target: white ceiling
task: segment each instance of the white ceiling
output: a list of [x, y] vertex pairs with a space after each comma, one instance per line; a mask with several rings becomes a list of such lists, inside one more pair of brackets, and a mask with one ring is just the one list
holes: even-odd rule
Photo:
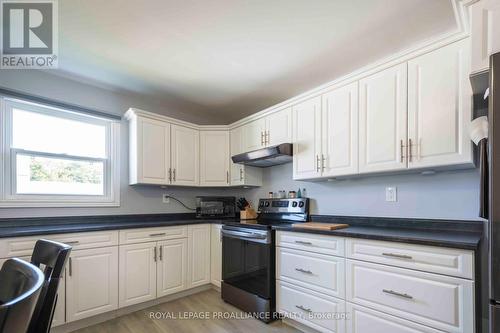
[[409, 47], [415, 43], [456, 29], [451, 0], [191, 0], [59, 0], [60, 74], [110, 86], [120, 90], [137, 92], [159, 100], [176, 100], [185, 103], [187, 110], [202, 111], [215, 122], [228, 123], [284, 100], [390, 54]]

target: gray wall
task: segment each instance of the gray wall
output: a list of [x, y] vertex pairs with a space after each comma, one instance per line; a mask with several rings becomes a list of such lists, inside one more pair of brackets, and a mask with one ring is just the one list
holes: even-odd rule
[[[305, 182], [292, 180], [292, 164], [288, 164], [267, 169], [264, 173], [264, 186], [258, 189], [251, 190], [249, 194], [253, 201], [260, 197], [267, 197], [268, 192], [286, 191], [306, 188], [307, 196], [311, 198], [311, 212], [315, 214], [398, 217], [453, 219], [464, 219], [477, 220], [479, 203], [479, 175], [477, 169], [438, 173], [431, 175], [414, 174], [383, 176], [375, 176], [329, 182]], [[385, 202], [385, 190], [386, 186], [397, 186], [398, 202]]]
[[[185, 201], [189, 206], [194, 206], [196, 195], [238, 195], [246, 196], [256, 202], [259, 197], [267, 197], [268, 191], [289, 190], [306, 187], [308, 196], [312, 198], [312, 212], [319, 214], [436, 218], [477, 219], [479, 185], [478, 170], [440, 173], [431, 176], [415, 175], [403, 175], [368, 177], [342, 181], [313, 183], [292, 181], [292, 173], [291, 164], [271, 168], [264, 170], [264, 184], [263, 188], [246, 190], [242, 189], [161, 188], [154, 186], [128, 186], [128, 128], [124, 120], [122, 125], [121, 184], [121, 208], [8, 208], [0, 209], [0, 217], [54, 216], [59, 215], [126, 214], [186, 212], [178, 203], [163, 204], [161, 198], [162, 193], [170, 193]], [[176, 102], [168, 103], [164, 101], [156, 103], [143, 96], [122, 93], [51, 75], [44, 72], [28, 70], [2, 70], [0, 74], [0, 86], [88, 107], [115, 114], [122, 114], [131, 106], [197, 123], [213, 123], [217, 120], [209, 115], [196, 112]], [[398, 190], [398, 202], [385, 202], [385, 186], [396, 186]]]

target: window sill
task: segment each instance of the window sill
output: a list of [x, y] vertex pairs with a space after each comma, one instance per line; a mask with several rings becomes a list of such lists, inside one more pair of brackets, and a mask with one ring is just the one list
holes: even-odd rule
[[74, 208], [83, 207], [120, 207], [120, 201], [90, 201], [86, 202], [76, 201], [54, 201], [32, 200], [0, 200], [0, 209], [3, 208], [67, 208], [76, 207]]

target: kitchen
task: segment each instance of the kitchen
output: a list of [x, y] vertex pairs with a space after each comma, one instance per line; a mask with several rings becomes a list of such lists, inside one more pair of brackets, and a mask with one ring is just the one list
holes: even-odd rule
[[[122, 1], [43, 1], [51, 7], [24, 7], [18, 1], [2, 0], [2, 10], [10, 15], [3, 29], [14, 25], [21, 10], [30, 15], [29, 39], [17, 38], [15, 29], [4, 35], [8, 46], [37, 40], [57, 54], [58, 68], [12, 68], [14, 62], [3, 63], [0, 72], [0, 263], [6, 269], [19, 264], [40, 277], [36, 259], [39, 239], [64, 249], [60, 275], [48, 291], [44, 287], [32, 295], [32, 311], [23, 311], [25, 328], [9, 329], [8, 303], [0, 292], [0, 331], [39, 332], [152, 332], [237, 331], [366, 333], [371, 332], [499, 332], [496, 278], [496, 197], [495, 117], [500, 45], [500, 4], [494, 0], [425, 0], [326, 1], [214, 2], [210, 8], [202, 3], [149, 0], [138, 6]], [[31, 23], [31, 14], [37, 12], [53, 24], [51, 41]], [[44, 329], [33, 327], [42, 314], [47, 316]], [[2, 53], [23, 57], [4, 46]]]

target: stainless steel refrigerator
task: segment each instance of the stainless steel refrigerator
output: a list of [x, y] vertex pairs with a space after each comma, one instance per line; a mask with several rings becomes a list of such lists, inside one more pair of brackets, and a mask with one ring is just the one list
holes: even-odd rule
[[488, 172], [489, 176], [487, 182], [489, 188], [488, 203], [489, 245], [489, 292], [490, 332], [500, 332], [500, 53], [496, 53], [490, 57], [489, 86], [488, 109]]

